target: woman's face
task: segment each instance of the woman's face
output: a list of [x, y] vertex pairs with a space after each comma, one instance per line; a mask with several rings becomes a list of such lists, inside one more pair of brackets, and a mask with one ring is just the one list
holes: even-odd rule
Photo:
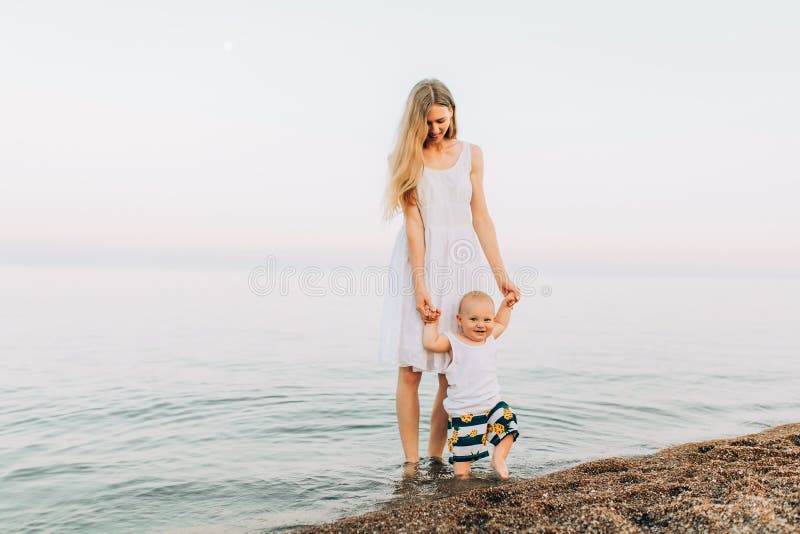
[[452, 114], [451, 110], [447, 107], [442, 105], [433, 105], [429, 110], [426, 118], [428, 130], [428, 141], [433, 142], [437, 142], [444, 138], [444, 135], [447, 131], [450, 125]]

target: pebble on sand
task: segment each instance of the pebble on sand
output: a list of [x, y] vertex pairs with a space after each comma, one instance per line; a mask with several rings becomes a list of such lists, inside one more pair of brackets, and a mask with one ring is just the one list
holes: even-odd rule
[[610, 458], [586, 463], [541, 477], [475, 490], [452, 497], [398, 509], [380, 511], [304, 529], [310, 533], [353, 532], [515, 532], [748, 532], [769, 533], [800, 532], [800, 422], [780, 426], [747, 436], [680, 445], [640, 458]]

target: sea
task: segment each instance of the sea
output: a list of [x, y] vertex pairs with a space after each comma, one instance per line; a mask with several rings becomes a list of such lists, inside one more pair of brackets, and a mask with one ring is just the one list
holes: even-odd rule
[[[385, 288], [359, 286], [357, 277], [323, 272], [270, 285], [253, 265], [232, 269], [7, 266], [0, 268], [0, 532], [63, 532], [250, 533], [284, 531], [372, 511], [445, 497], [475, 488], [503, 484], [482, 459], [469, 481], [454, 481], [450, 467], [423, 459], [416, 470], [404, 469], [395, 416], [396, 368], [377, 363], [378, 327]], [[647, 455], [677, 444], [746, 434], [800, 419], [800, 280], [793, 278], [539, 273], [515, 308], [507, 331], [500, 339], [499, 376], [504, 398], [516, 411], [521, 433], [508, 458], [513, 483], [602, 457]], [[427, 451], [428, 418], [436, 386], [435, 375], [425, 373], [420, 389], [420, 450]]]

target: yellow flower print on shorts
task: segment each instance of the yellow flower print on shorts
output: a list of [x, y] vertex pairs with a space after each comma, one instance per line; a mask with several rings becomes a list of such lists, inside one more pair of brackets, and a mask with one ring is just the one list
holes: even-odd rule
[[487, 447], [490, 443], [496, 446], [510, 433], [516, 441], [519, 435], [516, 419], [516, 415], [506, 403], [501, 401], [488, 410], [478, 407], [472, 413], [448, 413], [448, 434], [447, 447], [450, 463], [465, 462], [472, 462], [490, 455]]

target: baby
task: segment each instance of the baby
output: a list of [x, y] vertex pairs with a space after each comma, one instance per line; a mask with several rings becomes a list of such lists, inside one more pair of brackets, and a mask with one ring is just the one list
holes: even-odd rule
[[439, 310], [434, 310], [432, 320], [425, 323], [423, 331], [423, 346], [432, 352], [451, 352], [448, 364], [444, 371], [449, 385], [443, 405], [449, 416], [447, 443], [455, 475], [460, 478], [469, 478], [471, 462], [489, 456], [487, 442], [493, 443], [494, 449], [490, 465], [503, 480], [510, 476], [505, 460], [513, 443], [519, 436], [515, 414], [501, 398], [496, 369], [496, 338], [504, 332], [509, 322], [512, 308], [516, 300], [512, 293], [505, 299], [495, 315], [493, 299], [486, 293], [479, 291], [470, 291], [462, 297], [456, 318], [463, 334], [452, 332], [438, 333]]

